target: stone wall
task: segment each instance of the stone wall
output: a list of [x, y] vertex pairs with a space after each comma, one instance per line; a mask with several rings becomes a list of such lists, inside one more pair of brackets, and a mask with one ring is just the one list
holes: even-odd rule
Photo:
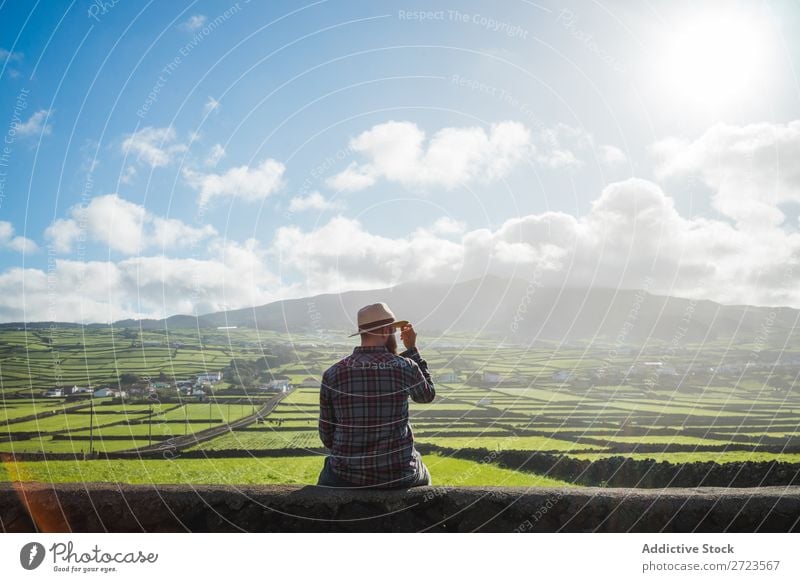
[[250, 486], [128, 485], [106, 483], [49, 484], [45, 483], [1, 483], [0, 488], [0, 526], [6, 532], [429, 532], [800, 532], [800, 487], [627, 489], [583, 487], [579, 488], [426, 487], [392, 491], [339, 489], [316, 486]]

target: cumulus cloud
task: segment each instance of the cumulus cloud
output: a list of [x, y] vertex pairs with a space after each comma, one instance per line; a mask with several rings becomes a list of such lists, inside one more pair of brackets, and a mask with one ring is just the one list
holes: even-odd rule
[[186, 151], [188, 145], [176, 142], [176, 131], [171, 127], [158, 128], [149, 126], [127, 135], [122, 142], [122, 151], [127, 154], [135, 155], [137, 160], [154, 168], [166, 166], [174, 160], [175, 156]]
[[522, 123], [507, 121], [492, 124], [487, 131], [481, 127], [451, 127], [440, 129], [426, 141], [425, 132], [412, 122], [389, 121], [372, 127], [350, 140], [350, 149], [366, 158], [364, 163], [353, 162], [343, 171], [329, 178], [326, 185], [339, 190], [360, 190], [372, 185], [381, 179], [409, 186], [436, 186], [448, 189], [478, 180], [491, 181], [504, 177], [518, 163], [530, 153], [530, 132]]
[[38, 245], [32, 240], [23, 236], [15, 236], [15, 231], [13, 226], [10, 222], [4, 221], [0, 221], [0, 249], [6, 248], [24, 254], [38, 251]]
[[779, 205], [788, 202], [800, 202], [800, 168], [796, 162], [800, 157], [800, 119], [784, 124], [760, 123], [741, 126], [716, 124], [695, 140], [672, 138], [661, 140], [652, 146], [651, 151], [656, 160], [656, 173], [659, 178], [684, 177], [696, 177], [712, 190], [712, 205], [722, 214], [736, 221], [741, 228], [760, 228], [781, 225], [786, 218]]
[[463, 221], [459, 221], [447, 216], [443, 216], [436, 220], [432, 226], [431, 229], [435, 234], [448, 235], [463, 233], [466, 229], [466, 225]]
[[57, 220], [45, 230], [45, 237], [52, 241], [53, 248], [58, 252], [64, 253], [72, 250], [74, 243], [82, 237], [106, 244], [113, 250], [129, 255], [141, 253], [146, 249], [155, 247], [168, 248], [193, 246], [202, 240], [217, 235], [216, 230], [209, 224], [199, 228], [190, 226], [176, 219], [160, 217], [149, 212], [142, 206], [126, 200], [114, 193], [93, 198], [86, 206], [76, 205], [69, 210], [70, 218]]
[[284, 268], [302, 273], [307, 288], [321, 290], [383, 286], [388, 283], [394, 283], [401, 272], [407, 280], [429, 280], [441, 271], [449, 271], [451, 262], [459, 260], [460, 245], [425, 234], [414, 238], [394, 239], [367, 232], [359, 221], [341, 216], [335, 216], [327, 223], [314, 231], [306, 233], [296, 226], [281, 227], [277, 231], [270, 251], [275, 261]]
[[340, 201], [333, 201], [325, 199], [318, 191], [315, 191], [304, 197], [300, 196], [294, 197], [290, 200], [289, 212], [300, 212], [308, 210], [314, 210], [321, 211], [341, 208], [342, 205]]
[[44, 233], [46, 239], [50, 240], [54, 251], [60, 253], [66, 253], [71, 251], [74, 241], [78, 240], [81, 234], [81, 229], [76, 220], [60, 218], [54, 221], [51, 225], [47, 227]]
[[412, 232], [412, 236], [440, 236], [447, 237], [458, 236], [462, 234], [466, 231], [466, 223], [456, 220], [448, 216], [442, 216], [434, 221], [431, 225], [419, 227]]
[[26, 318], [31, 321], [57, 320], [87, 323], [112, 321], [127, 318], [161, 318], [176, 314], [201, 314], [227, 309], [257, 305], [284, 298], [295, 290], [290, 287], [281, 288], [277, 277], [265, 267], [263, 251], [253, 239], [242, 243], [211, 241], [207, 258], [199, 259], [152, 256], [132, 257], [118, 262], [102, 261], [76, 261], [56, 258], [51, 270], [12, 268], [0, 274], [0, 321], [18, 321]]
[[[800, 306], [800, 234], [779, 228], [741, 228], [725, 220], [682, 217], [663, 187], [650, 181], [634, 178], [606, 185], [583, 216], [575, 216], [562, 212], [544, 212], [510, 218], [495, 228], [466, 228], [465, 224], [445, 216], [402, 237], [372, 232], [356, 219], [335, 215], [317, 228], [306, 229], [293, 225], [279, 227], [264, 248], [253, 239], [243, 244], [225, 242], [216, 236], [208, 241], [208, 257], [202, 260], [161, 257], [132, 257], [116, 263], [56, 260], [57, 314], [75, 314], [73, 319], [103, 321], [135, 316], [161, 317], [172, 314], [250, 306], [297, 295], [383, 287], [405, 281], [457, 282], [490, 274], [519, 277], [551, 286], [597, 286], [615, 288], [640, 288], [646, 285], [651, 292], [733, 303]], [[10, 269], [0, 274], [0, 317], [6, 320], [19, 319], [23, 313], [21, 299], [24, 294], [29, 319], [46, 319], [51, 296], [45, 271]], [[150, 219], [132, 204], [110, 199], [105, 203], [128, 213], [116, 231], [124, 235], [142, 222], [155, 232], [179, 232], [174, 225]], [[283, 280], [299, 280], [295, 287], [280, 285]], [[137, 241], [135, 232], [126, 237]]]
[[221, 174], [212, 173], [204, 174], [185, 167], [183, 173], [185, 178], [190, 185], [198, 191], [198, 202], [202, 207], [215, 199], [238, 199], [248, 202], [261, 200], [278, 191], [284, 186], [285, 165], [269, 157], [255, 167], [251, 167], [244, 165], [232, 168]]
[[391, 238], [369, 232], [359, 221], [337, 216], [316, 230], [306, 232], [295, 226], [281, 227], [276, 233], [273, 249], [277, 260], [289, 270], [295, 270], [307, 280], [308, 288], [322, 292], [356, 288], [381, 287], [396, 283], [401, 272], [404, 280], [455, 281], [478, 277], [486, 273], [539, 280], [549, 285], [591, 285], [615, 288], [641, 288], [649, 278], [651, 291], [727, 302], [800, 305], [799, 285], [800, 235], [776, 230], [767, 233], [738, 229], [725, 221], [683, 218], [677, 211], [671, 198], [655, 183], [639, 179], [631, 179], [606, 186], [585, 216], [576, 217], [562, 212], [547, 212], [508, 219], [496, 229], [481, 228], [460, 232], [457, 242], [443, 236], [449, 229], [444, 221], [435, 228], [419, 228], [405, 237]]
[[40, 134], [46, 135], [51, 133], [51, 125], [47, 124], [46, 121], [52, 112], [51, 110], [42, 109], [32, 114], [28, 120], [23, 123], [16, 123], [15, 128], [17, 135], [26, 136]]

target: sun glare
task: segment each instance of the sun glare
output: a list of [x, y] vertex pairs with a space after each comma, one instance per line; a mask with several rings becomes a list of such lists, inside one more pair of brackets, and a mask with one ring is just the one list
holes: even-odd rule
[[656, 73], [662, 85], [661, 90], [666, 91], [669, 98], [677, 98], [694, 105], [713, 108], [721, 108], [753, 97], [759, 89], [759, 80], [762, 73], [766, 54], [764, 49], [767, 38], [763, 27], [755, 20], [743, 15], [723, 15], [695, 16], [669, 38], [662, 56], [663, 62]]

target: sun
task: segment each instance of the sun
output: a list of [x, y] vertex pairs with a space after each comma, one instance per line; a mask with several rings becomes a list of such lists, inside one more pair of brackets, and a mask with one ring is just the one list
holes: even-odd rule
[[693, 14], [669, 36], [661, 53], [659, 66], [654, 72], [661, 86], [661, 91], [685, 104], [718, 109], [755, 97], [760, 89], [759, 83], [765, 65], [768, 37], [758, 19], [744, 13], [739, 14], [722, 12], [702, 15]]

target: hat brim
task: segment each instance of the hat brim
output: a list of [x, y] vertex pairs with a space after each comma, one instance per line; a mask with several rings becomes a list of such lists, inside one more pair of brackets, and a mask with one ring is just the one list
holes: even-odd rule
[[382, 324], [372, 328], [363, 329], [356, 332], [347, 336], [348, 337], [352, 337], [358, 335], [363, 332], [367, 331], [371, 331], [387, 325], [391, 325], [399, 329], [400, 328], [408, 324], [410, 322], [407, 320], [399, 320], [394, 322], [386, 324]]

